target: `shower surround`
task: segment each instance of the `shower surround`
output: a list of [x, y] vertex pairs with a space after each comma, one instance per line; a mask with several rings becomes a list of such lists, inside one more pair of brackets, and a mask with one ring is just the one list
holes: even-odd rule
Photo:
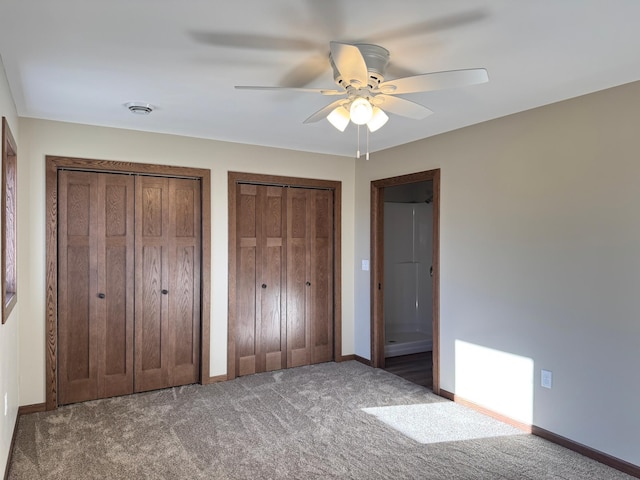
[[432, 282], [430, 271], [432, 265], [433, 203], [401, 203], [385, 202], [384, 221], [384, 305], [385, 327], [385, 358], [428, 351], [432, 351]]

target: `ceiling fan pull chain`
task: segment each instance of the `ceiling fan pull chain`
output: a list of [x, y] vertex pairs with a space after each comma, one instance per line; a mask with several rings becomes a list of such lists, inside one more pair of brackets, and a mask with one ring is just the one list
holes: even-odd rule
[[366, 159], [368, 162], [369, 158], [369, 130], [370, 129], [366, 128]]
[[360, 157], [360, 125], [357, 125], [357, 149], [356, 158], [359, 159]]

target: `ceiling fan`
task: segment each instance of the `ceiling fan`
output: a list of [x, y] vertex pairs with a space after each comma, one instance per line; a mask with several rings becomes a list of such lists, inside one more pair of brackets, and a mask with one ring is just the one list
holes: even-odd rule
[[385, 81], [384, 77], [389, 60], [389, 51], [382, 47], [370, 44], [330, 42], [329, 60], [334, 74], [334, 80], [339, 88], [331, 89], [258, 86], [236, 86], [235, 89], [252, 90], [284, 90], [341, 97], [309, 116], [303, 123], [313, 123], [325, 118], [340, 131], [344, 131], [350, 121], [358, 125], [367, 125], [369, 131], [374, 132], [384, 125], [390, 117], [384, 112], [419, 120], [425, 118], [433, 112], [427, 107], [396, 95], [416, 93], [483, 83], [488, 81], [487, 69], [479, 68], [426, 73]]

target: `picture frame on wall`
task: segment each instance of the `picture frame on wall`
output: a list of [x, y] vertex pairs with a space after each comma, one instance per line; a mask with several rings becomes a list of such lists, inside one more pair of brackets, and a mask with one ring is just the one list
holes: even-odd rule
[[6, 117], [2, 117], [2, 187], [1, 191], [2, 201], [2, 226], [1, 267], [2, 301], [1, 305], [2, 311], [2, 324], [6, 322], [17, 302], [17, 217], [17, 146], [8, 124]]

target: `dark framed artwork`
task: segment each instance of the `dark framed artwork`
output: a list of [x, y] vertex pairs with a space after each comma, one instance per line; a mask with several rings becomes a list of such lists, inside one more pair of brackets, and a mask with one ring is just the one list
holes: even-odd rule
[[16, 255], [17, 245], [17, 227], [16, 223], [17, 211], [16, 207], [17, 199], [17, 147], [5, 116], [2, 120], [2, 236], [1, 259], [2, 307], [2, 323], [5, 323], [17, 302], [17, 259]]

